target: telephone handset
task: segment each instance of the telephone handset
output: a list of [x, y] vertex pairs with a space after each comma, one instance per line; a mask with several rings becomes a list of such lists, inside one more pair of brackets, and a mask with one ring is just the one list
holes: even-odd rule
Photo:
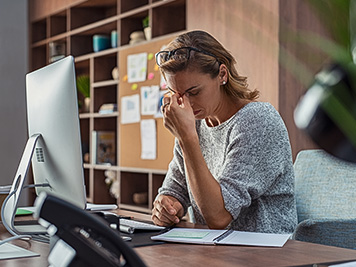
[[[35, 201], [36, 210], [34, 216], [40, 224], [47, 228], [49, 234], [57, 236], [59, 240], [53, 247], [48, 258], [49, 262], [59, 259], [62, 266], [78, 267], [83, 266], [136, 266], [140, 267], [145, 265], [132, 248], [125, 243], [117, 232], [109, 227], [104, 220], [67, 202], [52, 195], [41, 193]], [[67, 261], [67, 264], [63, 265], [63, 261]]]

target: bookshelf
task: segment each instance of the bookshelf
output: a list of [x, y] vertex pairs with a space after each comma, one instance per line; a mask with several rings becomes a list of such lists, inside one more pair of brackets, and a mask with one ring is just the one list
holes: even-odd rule
[[[126, 59], [127, 55], [141, 51], [157, 52], [163, 43], [167, 43], [179, 32], [186, 30], [186, 0], [82, 0], [48, 1], [52, 4], [38, 0], [29, 0], [30, 20], [30, 72], [51, 63], [54, 44], [64, 51], [64, 56], [73, 55], [75, 60], [76, 75], [88, 75], [90, 79], [90, 101], [88, 110], [80, 109], [80, 122], [83, 151], [89, 153], [84, 164], [84, 172], [88, 202], [97, 203], [116, 203], [122, 208], [143, 212], [150, 213], [153, 200], [164, 178], [172, 154], [173, 144], [173, 137], [162, 127], [162, 119], [156, 119], [158, 140], [157, 150], [158, 158], [152, 161], [142, 162], [137, 153], [140, 149], [140, 140], [129, 140], [130, 136], [139, 136], [139, 123], [132, 125], [122, 125], [120, 121], [120, 100], [122, 96], [130, 94], [130, 84], [122, 80], [126, 71]], [[95, 164], [90, 154], [94, 151], [92, 136], [92, 131], [111, 131], [115, 133], [116, 150], [116, 164], [110, 165]], [[110, 35], [114, 30], [118, 33], [117, 47], [113, 47], [97, 52], [93, 50], [93, 35]], [[135, 31], [143, 31], [142, 20], [148, 16], [153, 38], [137, 44], [130, 45], [130, 34]], [[114, 172], [118, 181], [119, 198], [115, 199], [110, 195], [108, 187], [105, 182], [105, 174], [107, 170]], [[102, 104], [117, 104], [118, 110], [108, 114], [100, 114], [99, 110]], [[136, 193], [147, 193], [147, 202], [138, 204], [133, 201]], [[159, 84], [159, 74], [155, 79], [139, 83], [139, 86], [146, 85]], [[119, 70], [119, 79], [114, 79], [112, 73], [116, 66]], [[84, 98], [78, 91], [78, 100], [83, 102]], [[140, 119], [148, 119], [146, 115]]]

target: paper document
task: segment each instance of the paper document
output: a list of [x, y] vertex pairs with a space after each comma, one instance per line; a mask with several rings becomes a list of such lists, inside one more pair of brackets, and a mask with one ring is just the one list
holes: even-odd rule
[[147, 72], [147, 53], [141, 53], [137, 54], [129, 55], [127, 57], [127, 65], [128, 83], [141, 82], [142, 82], [146, 80]]
[[156, 159], [157, 155], [157, 138], [156, 127], [156, 123], [154, 119], [148, 119], [146, 120], [141, 120], [140, 124], [141, 142], [141, 159], [148, 160], [152, 160]]
[[219, 245], [238, 245], [255, 246], [278, 247], [283, 247], [283, 246], [289, 238], [291, 234], [278, 234], [262, 233], [248, 232], [229, 230], [215, 230], [205, 229], [183, 228], [175, 228], [165, 233], [151, 237], [152, 240], [156, 240], [172, 242], [191, 243], [196, 244]]
[[[99, 204], [87, 203], [86, 206], [86, 210], [114, 210], [118, 208], [119, 207], [115, 204]], [[36, 207], [22, 207], [18, 209], [20, 209], [25, 210], [31, 212], [35, 212]]]
[[32, 257], [41, 256], [38, 254], [22, 248], [9, 243], [6, 243], [0, 246], [0, 260], [10, 259], [17, 258]]
[[140, 101], [139, 94], [133, 94], [135, 95], [125, 96], [121, 98], [121, 123], [123, 124], [136, 123], [140, 121], [140, 109], [139, 105]]
[[24, 210], [29, 212], [33, 212], [31, 213], [35, 212], [36, 208], [33, 206], [29, 206], [25, 207], [19, 207], [18, 209]]
[[115, 204], [99, 204], [87, 203], [86, 210], [91, 210], [95, 211], [96, 210], [113, 210], [117, 209], [117, 205]]
[[356, 265], [356, 261], [351, 261], [353, 262], [349, 262], [332, 265], [329, 265], [329, 267], [355, 267]]
[[159, 86], [142, 86], [141, 89], [141, 115], [152, 115], [156, 114], [159, 101], [160, 97], [159, 91]]

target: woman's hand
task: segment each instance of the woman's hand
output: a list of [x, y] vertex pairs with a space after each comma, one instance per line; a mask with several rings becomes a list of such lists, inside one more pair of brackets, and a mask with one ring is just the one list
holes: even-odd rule
[[175, 198], [171, 196], [161, 195], [159, 195], [157, 199], [153, 202], [154, 206], [152, 210], [152, 214], [151, 218], [153, 222], [157, 225], [162, 226], [170, 226], [174, 224], [176, 224], [180, 222], [180, 218], [184, 215], [183, 212], [184, 212], [183, 207], [179, 201]]
[[179, 140], [181, 141], [183, 137], [188, 137], [192, 134], [196, 134], [195, 123], [195, 117], [192, 108], [190, 104], [189, 99], [186, 95], [181, 96], [178, 94], [172, 94], [169, 96], [165, 96], [163, 99], [163, 104], [162, 109], [164, 126]]

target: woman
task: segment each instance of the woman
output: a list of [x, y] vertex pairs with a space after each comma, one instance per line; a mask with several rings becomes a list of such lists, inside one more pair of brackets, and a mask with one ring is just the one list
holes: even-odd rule
[[218, 229], [230, 228], [234, 230], [279, 233], [292, 233], [296, 224], [296, 211], [294, 197], [294, 177], [291, 150], [286, 128], [277, 111], [268, 103], [256, 102], [259, 92], [248, 88], [246, 77], [240, 76], [234, 66], [235, 62], [234, 58], [219, 42], [206, 32], [200, 31], [192, 31], [179, 36], [168, 45], [167, 49], [156, 54], [156, 59], [171, 93], [163, 99], [162, 109], [165, 127], [175, 136], [174, 156], [162, 186], [156, 199], [152, 211], [152, 220], [156, 225], [168, 226], [179, 222], [191, 205], [193, 212], [190, 216], [194, 216], [197, 223], [207, 224], [209, 228]]

